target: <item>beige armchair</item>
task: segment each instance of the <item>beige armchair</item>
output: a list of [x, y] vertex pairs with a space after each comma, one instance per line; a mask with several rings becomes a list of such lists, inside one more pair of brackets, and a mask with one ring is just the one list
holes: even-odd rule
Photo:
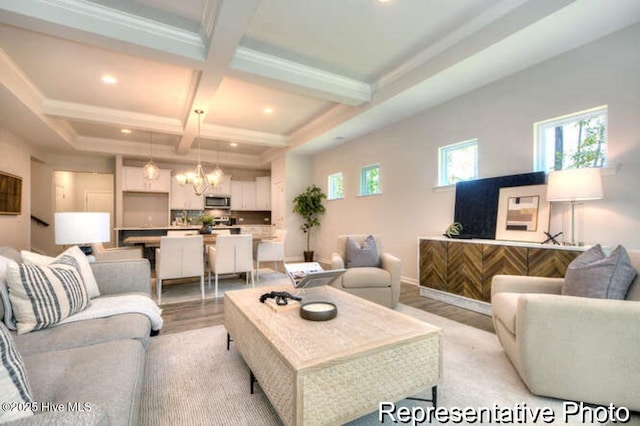
[[[596, 299], [561, 295], [563, 279], [497, 275], [492, 280], [492, 316], [497, 336], [506, 354], [529, 389], [534, 394], [596, 404], [623, 406], [636, 411], [640, 410], [640, 315], [640, 278], [636, 277], [630, 288], [625, 300]], [[630, 251], [629, 255], [636, 270], [640, 271], [640, 251]]]
[[[366, 267], [348, 268], [344, 274], [333, 282], [333, 286], [353, 294], [393, 309], [397, 306], [400, 294], [401, 263], [398, 258], [384, 252], [380, 236], [374, 235], [376, 246], [380, 259], [380, 267]], [[331, 269], [344, 269], [346, 262], [345, 245], [347, 237], [351, 237], [361, 244], [369, 234], [338, 235], [337, 252], [332, 254]]]
[[105, 248], [102, 243], [91, 243], [93, 257], [94, 256], [97, 261], [111, 261], [124, 260], [141, 259], [143, 258], [142, 247], [138, 246], [121, 247], [113, 248]]

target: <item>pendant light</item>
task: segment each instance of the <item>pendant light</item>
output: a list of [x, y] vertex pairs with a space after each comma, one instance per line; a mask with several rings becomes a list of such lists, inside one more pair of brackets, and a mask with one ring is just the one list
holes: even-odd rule
[[198, 116], [198, 163], [195, 170], [193, 178], [193, 187], [196, 195], [200, 196], [204, 194], [209, 187], [209, 180], [207, 174], [205, 173], [201, 163], [200, 152], [200, 137], [201, 115], [205, 112], [201, 110], [196, 110], [194, 111]]
[[142, 174], [143, 172], [144, 179], [154, 181], [158, 179], [160, 175], [160, 171], [157, 165], [154, 163], [153, 158], [152, 134], [150, 131], [150, 155], [149, 160], [143, 167]]
[[210, 184], [214, 187], [216, 187], [222, 182], [225, 177], [225, 175], [221, 168], [219, 166], [219, 152], [220, 151], [216, 150], [216, 166], [212, 173], [211, 173], [207, 176]]

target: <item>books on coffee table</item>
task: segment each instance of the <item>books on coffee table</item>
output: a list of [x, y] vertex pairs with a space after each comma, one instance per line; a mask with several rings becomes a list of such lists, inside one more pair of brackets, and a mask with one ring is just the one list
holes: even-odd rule
[[293, 263], [285, 264], [286, 272], [295, 288], [307, 288], [328, 285], [345, 272], [345, 269], [331, 270], [326, 271], [316, 262], [306, 262], [302, 263]]

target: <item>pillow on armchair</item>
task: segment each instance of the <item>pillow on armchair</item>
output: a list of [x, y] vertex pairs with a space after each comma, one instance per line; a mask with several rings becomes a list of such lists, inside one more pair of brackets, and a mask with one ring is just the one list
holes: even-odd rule
[[346, 268], [369, 267], [379, 267], [379, 257], [374, 237], [370, 235], [366, 237], [361, 247], [356, 240], [350, 237], [347, 238], [345, 246], [346, 260]]
[[599, 244], [587, 250], [571, 262], [567, 269], [562, 290], [563, 295], [597, 298], [624, 300], [631, 284], [635, 278], [637, 273], [625, 249], [619, 245], [607, 257]]

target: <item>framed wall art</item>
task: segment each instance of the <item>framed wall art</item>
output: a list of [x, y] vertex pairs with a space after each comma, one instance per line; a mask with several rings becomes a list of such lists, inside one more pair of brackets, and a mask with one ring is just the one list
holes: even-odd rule
[[21, 214], [22, 186], [22, 178], [8, 173], [0, 172], [0, 214], [5, 215], [17, 215]]
[[549, 227], [550, 208], [546, 197], [547, 185], [524, 186], [500, 188], [496, 229], [496, 239], [501, 240], [532, 242], [543, 242], [546, 238], [545, 232]]

